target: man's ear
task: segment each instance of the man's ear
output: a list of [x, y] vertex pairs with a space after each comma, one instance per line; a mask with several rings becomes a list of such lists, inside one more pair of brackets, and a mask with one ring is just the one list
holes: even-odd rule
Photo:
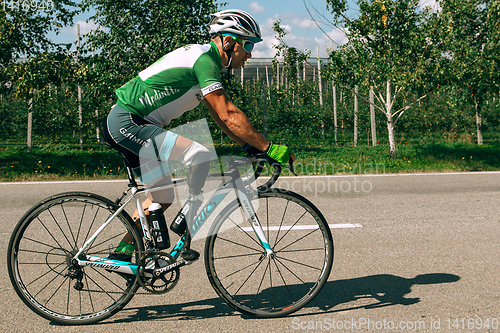
[[232, 42], [234, 42], [234, 40], [229, 36], [225, 36], [223, 40], [223, 49], [226, 50], [227, 50], [232, 47]]

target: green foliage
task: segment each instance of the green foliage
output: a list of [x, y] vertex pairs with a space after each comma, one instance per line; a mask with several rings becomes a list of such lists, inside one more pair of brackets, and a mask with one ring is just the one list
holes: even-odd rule
[[273, 59], [273, 72], [276, 77], [279, 61], [278, 58], [283, 57], [283, 69], [287, 78], [292, 85], [297, 85], [297, 74], [303, 67], [305, 61], [309, 58], [311, 51], [307, 50], [301, 51], [294, 47], [290, 47], [285, 43], [284, 39], [287, 34], [286, 30], [281, 25], [281, 20], [273, 22], [273, 31], [277, 33], [276, 39], [280, 42], [277, 45], [273, 44], [273, 48], [277, 51]]
[[124, 1], [94, 0], [83, 0], [81, 9], [86, 10], [92, 7], [97, 11], [91, 18], [100, 28], [91, 32], [88, 36], [85, 45], [87, 52], [96, 47], [98, 54], [92, 59], [88, 59], [87, 81], [89, 90], [93, 91], [93, 107], [99, 108], [110, 99], [115, 99], [114, 90], [122, 85], [167, 53], [186, 44], [207, 42], [209, 40], [208, 31], [209, 14], [216, 11], [217, 7], [211, 0], [146, 0]]
[[[300, 175], [330, 175], [373, 174], [442, 171], [479, 171], [498, 170], [500, 166], [500, 144], [490, 144], [479, 146], [473, 144], [455, 143], [422, 143], [424, 144], [401, 145], [399, 157], [392, 159], [387, 156], [387, 146], [370, 147], [366, 146], [334, 148], [329, 146], [301, 147], [293, 147], [298, 159], [295, 164], [295, 170]], [[0, 181], [40, 180], [61, 179], [77, 179], [126, 178], [121, 157], [114, 150], [90, 149], [81, 151], [67, 145], [46, 145], [29, 152], [14, 149], [0, 150]], [[241, 148], [234, 146], [218, 146], [217, 150], [218, 156], [241, 155]], [[284, 175], [289, 173], [285, 170]]]
[[71, 0], [52, 0], [54, 7], [52, 10], [46, 9], [42, 10], [29, 6], [26, 8], [25, 4], [20, 2], [11, 2], [5, 1], [5, 11], [0, 7], [0, 68], [14, 63], [16, 59], [22, 56], [30, 57], [51, 51], [60, 51], [67, 49], [67, 45], [54, 43], [47, 35], [48, 32], [57, 32], [64, 26], [71, 24], [73, 18], [77, 11], [76, 8], [77, 4]]
[[458, 85], [466, 90], [466, 98], [482, 107], [485, 100], [500, 90], [500, 2], [495, 0], [442, 0], [440, 4], [442, 8], [441, 14], [434, 19], [441, 25], [442, 51], [447, 53], [451, 59], [453, 72], [449, 76], [450, 82]]

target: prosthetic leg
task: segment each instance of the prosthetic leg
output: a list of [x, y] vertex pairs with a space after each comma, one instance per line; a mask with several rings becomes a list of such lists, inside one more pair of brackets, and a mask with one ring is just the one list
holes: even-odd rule
[[189, 261], [195, 260], [199, 258], [199, 254], [197, 251], [190, 249], [191, 237], [187, 222], [192, 222], [196, 216], [199, 208], [203, 202], [203, 198], [201, 195], [201, 190], [205, 184], [209, 170], [212, 154], [207, 148], [194, 141], [184, 152], [181, 162], [189, 169], [188, 182], [187, 180], [190, 196], [177, 216], [174, 220], [170, 227], [172, 231], [180, 235], [184, 235], [186, 241], [184, 249], [181, 253], [181, 257]]

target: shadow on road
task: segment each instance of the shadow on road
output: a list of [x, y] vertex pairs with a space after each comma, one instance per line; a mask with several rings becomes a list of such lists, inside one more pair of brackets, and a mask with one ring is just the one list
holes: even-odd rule
[[[317, 307], [321, 310], [329, 312], [338, 312], [364, 308], [365, 309], [384, 307], [398, 304], [403, 305], [411, 305], [420, 302], [420, 298], [410, 298], [405, 296], [411, 293], [412, 286], [417, 285], [438, 284], [456, 282], [460, 280], [460, 276], [444, 273], [421, 274], [409, 279], [393, 275], [383, 274], [351, 279], [328, 282], [322, 291], [308, 306], [311, 307]], [[350, 308], [334, 309], [338, 305], [355, 301], [361, 299], [372, 299], [374, 302], [367, 305], [348, 307]], [[367, 304], [366, 300], [363, 303]]]
[[[405, 296], [411, 293], [412, 286], [419, 285], [450, 283], [460, 280], [459, 276], [445, 273], [422, 274], [409, 279], [393, 275], [383, 274], [343, 280], [328, 281], [320, 293], [306, 308], [319, 308], [318, 312], [301, 315], [306, 316], [328, 312], [336, 312], [360, 309], [368, 309], [396, 305], [410, 305], [420, 302], [420, 298], [410, 298]], [[184, 303], [175, 303], [175, 299], [169, 299], [168, 294], [152, 298], [159, 302], [173, 302], [174, 304], [157, 305], [133, 308], [127, 307], [109, 320], [98, 324], [129, 322], [135, 322], [155, 320], [188, 320], [228, 316], [243, 316], [223, 303], [220, 298], [214, 298]], [[374, 301], [367, 305], [358, 305], [354, 303], [352, 307], [335, 309], [339, 305], [356, 301], [364, 299], [363, 303], [367, 303], [366, 299]], [[293, 314], [294, 318], [302, 314]]]

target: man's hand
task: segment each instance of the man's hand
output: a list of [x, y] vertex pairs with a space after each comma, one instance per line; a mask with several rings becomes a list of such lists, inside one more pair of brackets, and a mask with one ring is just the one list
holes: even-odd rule
[[282, 145], [276, 145], [272, 143], [271, 143], [268, 148], [266, 152], [268, 156], [277, 161], [284, 166], [288, 165], [290, 158], [292, 158], [292, 161], [295, 161], [295, 157], [293, 153], [290, 151], [289, 147]]

